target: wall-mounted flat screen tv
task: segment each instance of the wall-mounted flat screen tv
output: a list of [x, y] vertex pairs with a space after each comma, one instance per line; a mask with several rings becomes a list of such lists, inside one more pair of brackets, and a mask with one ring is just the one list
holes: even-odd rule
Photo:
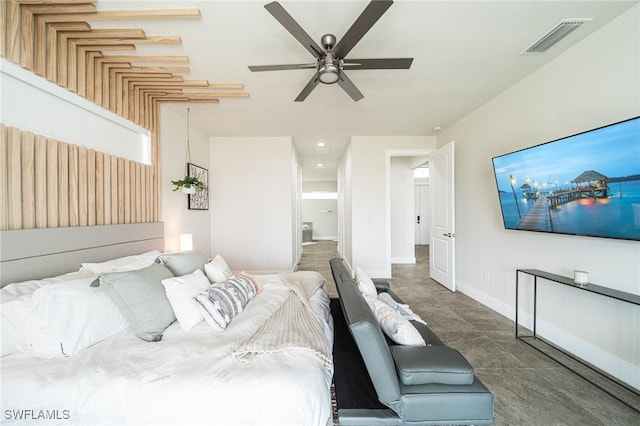
[[640, 241], [640, 116], [630, 119], [514, 152], [492, 158], [504, 225], [508, 229], [634, 240]]

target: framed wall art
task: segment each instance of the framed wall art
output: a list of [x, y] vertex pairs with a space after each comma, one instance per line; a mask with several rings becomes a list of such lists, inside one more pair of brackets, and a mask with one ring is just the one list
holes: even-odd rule
[[195, 193], [188, 195], [188, 209], [195, 210], [208, 210], [209, 206], [208, 170], [192, 163], [188, 163], [188, 175], [196, 178], [207, 186], [205, 189], [196, 189]]

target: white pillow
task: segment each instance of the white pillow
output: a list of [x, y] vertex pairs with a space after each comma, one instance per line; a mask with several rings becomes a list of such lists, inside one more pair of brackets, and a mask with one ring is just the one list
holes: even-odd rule
[[358, 266], [356, 268], [355, 277], [358, 284], [358, 288], [362, 293], [373, 297], [377, 297], [377, 291], [375, 285], [372, 280], [363, 269]]
[[425, 341], [415, 327], [405, 318], [399, 313], [385, 303], [374, 297], [369, 296], [365, 294], [364, 296], [381, 328], [390, 339], [399, 344], [410, 346], [426, 346]]
[[0, 357], [3, 357], [7, 355], [18, 351], [18, 337], [15, 333], [13, 324], [10, 324], [8, 320], [0, 312]]
[[197, 269], [193, 273], [179, 277], [169, 278], [162, 280], [165, 291], [179, 324], [183, 331], [187, 332], [204, 319], [198, 305], [194, 298], [195, 296], [204, 292], [209, 288], [210, 282], [201, 270]]
[[159, 250], [153, 250], [141, 254], [123, 257], [103, 262], [95, 263], [82, 263], [81, 271], [87, 271], [97, 275], [102, 274], [116, 272], [123, 272], [137, 270], [147, 267], [154, 263], [158, 256], [162, 254]]
[[88, 286], [96, 276], [86, 277], [43, 286], [30, 295], [26, 295], [8, 304], [3, 305], [3, 320], [8, 319], [16, 335], [18, 349], [48, 358], [71, 356], [104, 339], [128, 329], [128, 322], [106, 292]]
[[378, 299], [382, 301], [398, 312], [404, 317], [409, 320], [412, 320], [420, 322], [426, 325], [426, 323], [420, 316], [413, 312], [409, 305], [399, 303], [393, 299], [391, 295], [386, 292], [382, 292], [378, 294]]
[[215, 283], [221, 283], [225, 281], [229, 278], [233, 276], [232, 272], [224, 259], [218, 254], [208, 263], [204, 264], [205, 273], [210, 282]]
[[[1, 331], [0, 356], [4, 356], [17, 351], [28, 351], [32, 349], [25, 339], [24, 334], [21, 330], [30, 323], [34, 323], [33, 313], [32, 294], [37, 290], [43, 286], [66, 281], [73, 279], [95, 276], [86, 272], [80, 272], [76, 271], [70, 273], [38, 280], [32, 280], [8, 284], [0, 290], [0, 302]], [[42, 337], [46, 339], [50, 337], [46, 335]]]
[[7, 284], [7, 285], [0, 290], [0, 302], [3, 303], [16, 299], [24, 295], [32, 295], [36, 290], [45, 285], [57, 283], [75, 279], [82, 278], [95, 275], [87, 271], [79, 272], [81, 271], [76, 271], [54, 277], [50, 277], [38, 280], [32, 280]]
[[[55, 352], [56, 342], [50, 334], [44, 325], [40, 324], [36, 316], [31, 294], [26, 294], [8, 302], [2, 303], [1, 308], [0, 315], [2, 323], [2, 357], [15, 351], [26, 352], [33, 352], [49, 357], [49, 352]], [[31, 343], [37, 341], [38, 347]]]

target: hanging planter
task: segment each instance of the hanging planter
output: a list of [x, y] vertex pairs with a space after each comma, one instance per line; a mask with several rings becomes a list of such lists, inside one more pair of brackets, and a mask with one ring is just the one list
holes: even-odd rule
[[190, 176], [189, 165], [191, 161], [190, 142], [190, 108], [187, 108], [187, 124], [186, 169], [186, 174], [184, 178], [180, 180], [170, 181], [174, 186], [173, 192], [179, 190], [186, 194], [195, 194], [197, 190], [206, 190], [208, 186], [196, 177], [191, 175]]
[[180, 190], [184, 193], [189, 194], [194, 194], [198, 190], [206, 190], [207, 188], [206, 184], [202, 182], [198, 179], [196, 177], [187, 175], [183, 179], [179, 180], [171, 181], [174, 186], [173, 192], [174, 191]]

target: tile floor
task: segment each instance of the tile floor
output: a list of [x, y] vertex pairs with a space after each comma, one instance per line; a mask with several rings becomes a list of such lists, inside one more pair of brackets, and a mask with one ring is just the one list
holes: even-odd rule
[[[391, 285], [395, 293], [411, 306], [447, 344], [459, 350], [474, 367], [478, 376], [495, 395], [495, 425], [588, 426], [640, 425], [640, 413], [629, 408], [591, 384], [534, 349], [515, 339], [513, 322], [460, 292], [453, 293], [428, 278], [428, 257], [427, 246], [416, 246], [417, 263], [413, 265], [393, 265]], [[337, 296], [328, 261], [337, 255], [335, 242], [319, 241], [303, 247], [303, 255], [297, 270], [315, 270], [327, 277], [329, 294], [333, 297]], [[640, 397], [627, 392], [619, 392], [620, 397], [640, 411]], [[588, 372], [577, 365], [577, 369]]]

